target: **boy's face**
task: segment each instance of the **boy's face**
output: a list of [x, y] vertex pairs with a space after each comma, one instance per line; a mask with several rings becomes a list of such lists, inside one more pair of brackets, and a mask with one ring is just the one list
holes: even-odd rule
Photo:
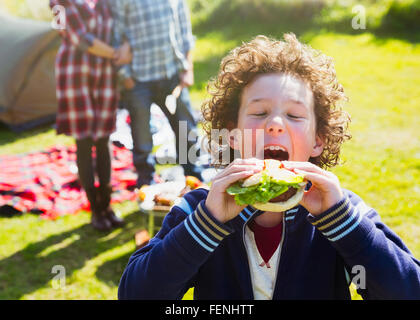
[[273, 158], [278, 160], [301, 161], [308, 161], [310, 157], [319, 156], [323, 150], [323, 143], [316, 133], [316, 118], [314, 112], [314, 103], [313, 94], [309, 86], [299, 79], [290, 75], [278, 73], [260, 75], [243, 89], [240, 103], [237, 128], [242, 138], [231, 139], [231, 147], [240, 150], [242, 158], [255, 157], [261, 159]]

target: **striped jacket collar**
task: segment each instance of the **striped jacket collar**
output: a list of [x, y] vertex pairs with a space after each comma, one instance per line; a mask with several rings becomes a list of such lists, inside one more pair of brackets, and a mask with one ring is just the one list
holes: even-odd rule
[[[249, 205], [239, 213], [238, 217], [236, 219], [240, 221], [241, 225], [246, 224], [247, 224], [258, 216], [264, 213], [266, 211], [259, 210]], [[294, 222], [296, 214], [302, 209], [304, 208], [299, 205], [295, 207], [288, 210], [284, 212], [284, 219], [285, 223], [290, 224]]]

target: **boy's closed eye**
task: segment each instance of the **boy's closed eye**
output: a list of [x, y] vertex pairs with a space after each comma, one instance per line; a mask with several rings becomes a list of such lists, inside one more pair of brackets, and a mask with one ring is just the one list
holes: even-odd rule
[[290, 119], [294, 120], [298, 120], [305, 119], [305, 116], [297, 114], [293, 114], [289, 113], [287, 115]]
[[258, 117], [262, 117], [268, 114], [266, 113], [268, 112], [263, 111], [259, 112], [255, 112], [250, 115]]
[[268, 114], [268, 110], [266, 107], [262, 106], [253, 106], [249, 108], [248, 107], [247, 114], [250, 116], [260, 117], [265, 116]]
[[[293, 120], [299, 120], [307, 118], [303, 115], [289, 113], [288, 112], [287, 117]], [[267, 112], [263, 111], [259, 111], [261, 112], [254, 112], [249, 114], [252, 116], [259, 117], [263, 117], [267, 115]]]

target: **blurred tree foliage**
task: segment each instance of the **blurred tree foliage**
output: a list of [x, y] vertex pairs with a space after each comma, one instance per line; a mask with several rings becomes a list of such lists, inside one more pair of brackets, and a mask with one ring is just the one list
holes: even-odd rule
[[412, 30], [412, 32], [420, 32], [420, 0], [408, 0], [404, 1], [392, 1], [385, 16], [383, 18], [381, 22], [382, 27], [386, 29], [407, 30]]
[[[351, 27], [351, 22], [355, 14], [352, 10], [356, 5], [364, 6], [366, 14], [366, 23], [368, 31], [393, 33], [406, 32], [411, 33], [420, 32], [420, 0], [187, 0], [190, 6], [195, 30], [199, 32], [219, 28], [229, 24], [240, 24], [245, 22], [249, 24], [265, 24], [274, 27], [278, 24], [283, 26], [291, 23], [295, 26], [314, 26], [340, 32], [355, 32]], [[45, 20], [51, 19], [51, 14], [48, 4], [49, 0], [0, 0], [0, 8], [16, 16]]]
[[248, 24], [257, 23], [284, 25], [293, 23], [293, 25], [310, 26], [347, 33], [358, 32], [351, 28], [351, 22], [355, 15], [352, 9], [359, 4], [365, 8], [367, 29], [372, 32], [379, 32], [394, 33], [407, 32], [411, 33], [420, 32], [420, 0], [188, 0], [192, 12], [193, 22], [197, 30], [215, 29], [231, 23], [244, 23]]

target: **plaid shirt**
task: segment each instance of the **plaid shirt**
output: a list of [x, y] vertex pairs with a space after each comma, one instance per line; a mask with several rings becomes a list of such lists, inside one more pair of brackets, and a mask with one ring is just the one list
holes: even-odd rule
[[192, 34], [189, 10], [184, 0], [115, 0], [111, 2], [114, 18], [114, 46], [120, 46], [124, 37], [128, 40], [132, 49], [133, 55], [132, 64], [121, 67], [120, 74], [124, 77], [132, 77], [139, 81], [151, 81], [169, 78], [181, 70], [186, 70], [188, 66], [186, 56], [194, 45], [194, 38]]
[[70, 135], [78, 139], [89, 137], [96, 139], [108, 136], [116, 130], [116, 113], [118, 105], [117, 74], [111, 60], [92, 55], [86, 51], [92, 44], [95, 38], [111, 44], [112, 38], [113, 24], [112, 13], [108, 4], [109, 0], [101, 0], [92, 8], [86, 0], [50, 0], [50, 7], [54, 8], [57, 4], [65, 7], [66, 23], [65, 29], [60, 31], [62, 42], [57, 54], [55, 62], [56, 92], [58, 107], [56, 119], [57, 133]]

